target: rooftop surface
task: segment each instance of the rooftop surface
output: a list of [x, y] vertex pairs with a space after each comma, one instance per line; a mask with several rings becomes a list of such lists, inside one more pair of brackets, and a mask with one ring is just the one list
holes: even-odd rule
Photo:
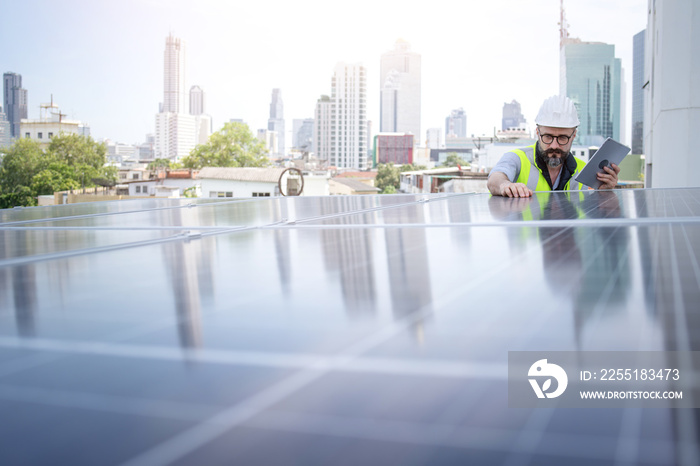
[[[531, 199], [509, 199], [480, 194], [339, 196], [227, 200], [154, 199], [0, 210], [0, 464], [65, 465], [383, 464], [404, 465], [698, 464], [700, 410], [685, 407], [577, 409], [558, 404], [529, 408], [509, 408], [509, 351], [700, 351], [700, 188], [570, 193], [538, 193]], [[681, 364], [684, 377], [697, 380], [697, 365]], [[683, 398], [688, 407], [697, 389]]]

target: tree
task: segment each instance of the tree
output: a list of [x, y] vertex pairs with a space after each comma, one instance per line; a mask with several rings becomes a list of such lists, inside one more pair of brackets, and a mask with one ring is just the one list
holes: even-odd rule
[[380, 189], [382, 194], [388, 194], [387, 189], [392, 188], [394, 193], [398, 190], [400, 181], [398, 168], [392, 163], [386, 164], [379, 164], [377, 168], [378, 169], [375, 181], [375, 186]]
[[157, 168], [163, 168], [170, 169], [173, 162], [169, 159], [159, 158], [152, 162], [147, 165], [147, 169], [149, 170], [153, 170]]
[[106, 162], [107, 149], [105, 143], [97, 143], [89, 136], [83, 136], [75, 134], [61, 133], [57, 136], [53, 137], [46, 152], [47, 156], [70, 166], [77, 166], [81, 165], [93, 167], [94, 169], [99, 170], [103, 168]]
[[392, 194], [398, 192], [400, 185], [400, 173], [411, 171], [424, 170], [427, 168], [421, 165], [405, 164], [398, 167], [391, 163], [386, 164], [379, 164], [377, 176], [375, 182], [376, 187], [380, 189], [382, 194]]
[[253, 136], [246, 124], [235, 122], [229, 122], [219, 131], [212, 134], [207, 143], [196, 147], [188, 156], [182, 159], [183, 166], [187, 168], [200, 169], [205, 166], [212, 167], [264, 167], [270, 164], [263, 144]]
[[41, 171], [32, 178], [31, 188], [31, 192], [37, 195], [48, 194], [52, 194], [56, 192], [71, 190], [80, 188], [80, 184], [74, 179], [68, 176], [65, 176], [60, 167], [58, 170], [49, 168]]
[[154, 170], [158, 168], [163, 168], [172, 170], [179, 169], [184, 166], [180, 163], [175, 162], [169, 159], [159, 158], [148, 164], [146, 168], [149, 170]]
[[93, 179], [103, 179], [116, 181], [118, 170], [114, 167], [106, 167], [106, 148], [105, 144], [95, 142], [92, 138], [73, 134], [60, 133], [52, 139], [46, 151], [43, 152], [39, 144], [27, 138], [17, 139], [7, 151], [0, 165], [0, 208], [6, 208], [20, 205], [25, 206], [36, 205], [36, 196], [87, 186], [94, 186]]
[[7, 149], [0, 166], [0, 194], [9, 194], [18, 192], [21, 187], [29, 187], [34, 176], [42, 169], [41, 165], [43, 154], [39, 144], [32, 140], [25, 138], [19, 138]]
[[470, 166], [470, 163], [461, 158], [458, 153], [454, 152], [450, 152], [447, 156], [445, 160], [441, 166], [444, 167], [455, 167], [459, 166], [463, 168], [466, 168]]

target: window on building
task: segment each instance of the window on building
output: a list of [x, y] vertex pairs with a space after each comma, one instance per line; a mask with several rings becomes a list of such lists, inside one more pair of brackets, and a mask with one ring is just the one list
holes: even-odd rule
[[252, 192], [252, 197], [270, 197], [270, 193], [268, 192], [254, 192], [253, 194]]
[[135, 188], [135, 192], [138, 193], [142, 192], [141, 191], [141, 187], [140, 186], [136, 186]]
[[125, 180], [127, 178], [127, 174], [125, 173], [120, 173], [120, 179]]
[[139, 173], [136, 173], [132, 174], [132, 180], [136, 180], [140, 179]]
[[48, 138], [51, 139], [52, 139], [53, 135], [53, 133], [51, 132], [48, 133]]
[[42, 132], [38, 132], [38, 136], [37, 134], [38, 139], [42, 139], [43, 138], [43, 134]]
[[232, 198], [233, 196], [233, 192], [223, 192], [211, 191], [209, 197], [212, 198]]
[[25, 134], [25, 138], [30, 138], [30, 133], [28, 132], [26, 133]]

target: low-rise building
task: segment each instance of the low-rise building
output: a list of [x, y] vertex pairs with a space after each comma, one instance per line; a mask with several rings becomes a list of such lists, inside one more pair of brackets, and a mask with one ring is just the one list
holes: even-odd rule
[[[200, 182], [202, 196], [209, 198], [271, 197], [283, 195], [280, 191], [280, 184], [285, 194], [292, 190], [292, 183], [300, 179], [294, 170], [285, 172], [286, 168], [232, 167], [204, 167], [197, 176]], [[330, 173], [325, 170], [302, 170], [303, 182], [303, 189], [300, 195], [305, 196], [322, 196], [331, 194], [329, 189]]]
[[65, 114], [61, 113], [58, 106], [53, 102], [40, 105], [41, 111], [39, 120], [27, 119], [20, 120], [20, 133], [21, 137], [31, 139], [39, 143], [44, 150], [50, 143], [52, 138], [59, 135], [60, 133], [75, 134], [85, 136], [90, 136], [90, 130], [88, 126], [80, 121], [67, 119]]
[[414, 135], [403, 133], [380, 133], [374, 136], [375, 158], [375, 166], [379, 164], [393, 163], [397, 165], [412, 164], [414, 157]]
[[136, 178], [120, 183], [128, 187], [128, 196], [184, 197], [187, 190], [192, 191], [192, 197], [199, 197], [200, 192], [199, 187], [198, 172], [191, 169], [186, 169], [166, 170], [160, 169], [155, 172], [151, 172], [149, 177]]
[[330, 180], [330, 195], [353, 195], [376, 194], [380, 193], [380, 189], [369, 185], [359, 180], [351, 178], [339, 178], [337, 177]]
[[486, 186], [487, 180], [487, 174], [472, 172], [470, 167], [447, 167], [424, 170], [412, 171], [407, 171], [400, 174], [400, 192], [414, 194], [448, 192], [489, 192]]
[[285, 168], [233, 167], [203, 167], [199, 174], [199, 178], [203, 197], [212, 198], [257, 197], [280, 196], [278, 184], [280, 178]]

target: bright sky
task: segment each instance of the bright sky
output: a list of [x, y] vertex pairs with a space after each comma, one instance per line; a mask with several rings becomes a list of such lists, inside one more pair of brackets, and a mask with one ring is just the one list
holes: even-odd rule
[[[207, 111], [213, 116], [215, 131], [231, 118], [245, 119], [253, 131], [267, 127], [272, 88], [281, 88], [290, 145], [292, 118], [312, 118], [317, 97], [330, 93], [332, 70], [337, 62], [363, 63], [368, 69], [368, 116], [376, 133], [379, 129], [379, 66], [381, 54], [392, 49], [397, 38], [405, 39], [422, 58], [422, 141], [427, 128], [440, 127], [451, 110], [462, 106], [467, 114], [469, 134], [492, 134], [494, 127], [500, 128], [503, 103], [516, 99], [530, 125], [543, 99], [559, 92], [559, 0], [481, 0], [406, 2], [379, 0], [356, 0], [344, 2], [271, 0], [266, 2], [211, 0], [124, 0], [108, 2], [91, 0], [3, 0], [0, 36], [0, 70], [20, 73], [29, 98], [29, 118], [39, 118], [39, 104], [50, 101], [52, 95], [67, 117], [88, 122], [96, 139], [106, 138], [125, 143], [140, 143], [155, 130], [155, 118], [163, 93], [163, 57], [165, 39], [170, 32], [187, 41], [188, 85], [200, 85], [207, 95]], [[630, 134], [633, 35], [646, 28], [647, 0], [564, 0], [570, 34], [583, 40], [615, 44], [617, 58], [621, 58], [626, 84], [626, 140]]]

